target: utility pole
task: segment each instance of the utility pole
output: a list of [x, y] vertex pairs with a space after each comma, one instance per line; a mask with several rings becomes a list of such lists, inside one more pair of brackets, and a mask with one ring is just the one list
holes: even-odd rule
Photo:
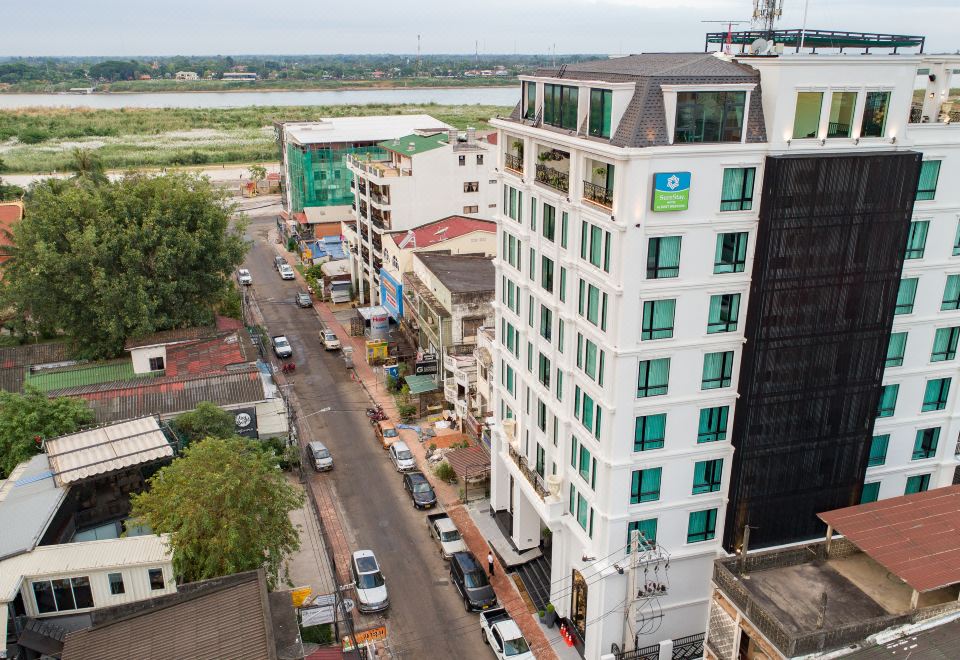
[[475, 64], [478, 68], [479, 64], [479, 41], [475, 39]]
[[417, 36], [418, 45], [417, 48], [417, 60], [416, 77], [420, 78], [421, 70], [421, 36], [419, 33]]
[[638, 590], [637, 583], [637, 566], [639, 559], [640, 544], [639, 539], [640, 531], [635, 529], [631, 531], [630, 542], [630, 550], [625, 611], [625, 619], [623, 628], [622, 649], [629, 650], [634, 641], [633, 610]]

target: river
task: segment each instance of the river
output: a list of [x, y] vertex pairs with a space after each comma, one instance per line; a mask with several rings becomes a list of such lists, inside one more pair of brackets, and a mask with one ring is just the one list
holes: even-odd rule
[[398, 104], [487, 105], [514, 106], [520, 97], [519, 86], [511, 87], [380, 89], [331, 91], [272, 91], [139, 93], [69, 94], [0, 94], [0, 110], [30, 107], [82, 107], [98, 109], [138, 108], [223, 108], [257, 106], [302, 106], [327, 105]]

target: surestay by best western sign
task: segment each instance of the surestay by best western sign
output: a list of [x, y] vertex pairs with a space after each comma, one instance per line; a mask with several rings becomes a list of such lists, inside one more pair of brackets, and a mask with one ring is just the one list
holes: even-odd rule
[[676, 211], [688, 210], [691, 176], [690, 172], [654, 173], [654, 183], [651, 210], [655, 212]]

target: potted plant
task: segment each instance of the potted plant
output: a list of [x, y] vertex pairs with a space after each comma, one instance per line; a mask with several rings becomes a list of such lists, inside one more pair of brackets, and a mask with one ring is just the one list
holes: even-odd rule
[[553, 628], [557, 620], [557, 616], [554, 605], [550, 602], [546, 607], [544, 621], [548, 628]]
[[517, 157], [523, 159], [524, 145], [523, 141], [518, 139], [513, 141], [511, 145]]
[[542, 609], [538, 611], [539, 620], [541, 624], [545, 624], [545, 610]]

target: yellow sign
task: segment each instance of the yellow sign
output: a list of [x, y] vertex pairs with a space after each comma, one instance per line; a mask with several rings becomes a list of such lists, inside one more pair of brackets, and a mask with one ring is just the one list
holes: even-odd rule
[[305, 249], [302, 253], [302, 260], [306, 262], [312, 260], [312, 251], [309, 249]]
[[307, 598], [311, 595], [312, 591], [311, 587], [300, 587], [291, 591], [291, 595], [294, 607], [298, 608], [302, 607]]
[[[354, 637], [358, 645], [363, 645], [367, 643], [386, 639], [387, 635], [387, 630], [386, 626], [379, 626], [379, 627], [355, 633]], [[352, 642], [349, 636], [345, 636], [342, 640], [342, 645], [343, 651], [348, 651], [353, 650]]]

